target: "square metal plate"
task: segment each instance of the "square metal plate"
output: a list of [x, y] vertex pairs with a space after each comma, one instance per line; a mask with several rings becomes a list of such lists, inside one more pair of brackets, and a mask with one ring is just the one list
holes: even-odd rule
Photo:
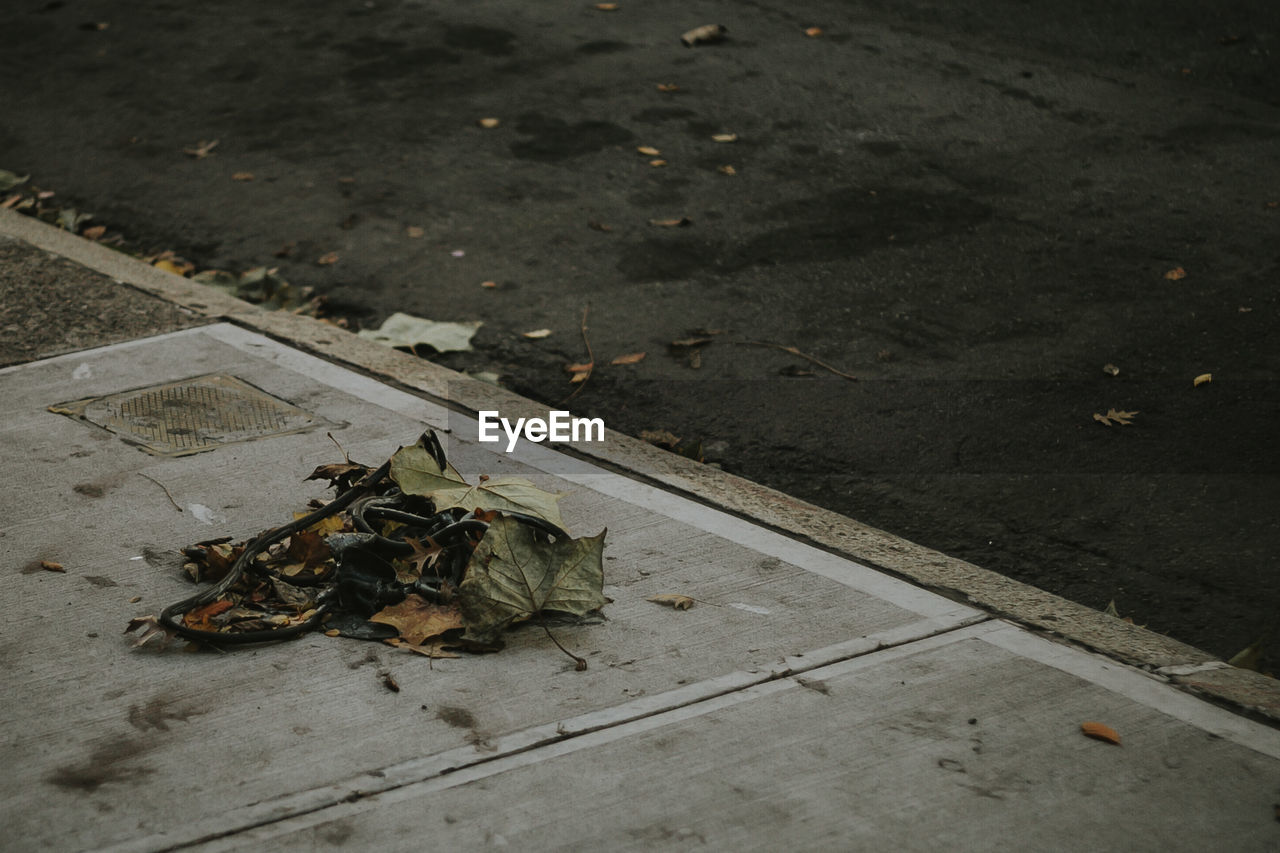
[[222, 446], [266, 437], [307, 431], [327, 422], [234, 376], [223, 374], [209, 374], [175, 382], [49, 406], [50, 411], [82, 419], [108, 430], [154, 455], [172, 457], [190, 455]]

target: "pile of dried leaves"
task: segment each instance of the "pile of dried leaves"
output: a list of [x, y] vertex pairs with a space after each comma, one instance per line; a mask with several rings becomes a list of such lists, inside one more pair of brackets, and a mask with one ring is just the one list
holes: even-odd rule
[[[200, 543], [184, 550], [192, 578], [215, 584], [155, 615], [132, 620], [126, 631], [142, 630], [138, 645], [176, 635], [216, 645], [270, 642], [319, 629], [328, 635], [380, 640], [432, 657], [454, 656], [448, 650], [493, 651], [502, 647], [500, 633], [513, 624], [555, 613], [579, 618], [604, 606], [602, 557], [605, 533], [576, 540], [565, 533], [557, 502], [562, 495], [543, 491], [521, 477], [481, 478], [477, 485], [468, 484], [446, 459], [438, 438], [429, 430], [411, 447], [402, 447], [378, 470], [348, 461], [318, 467], [308, 479], [327, 479], [337, 492], [335, 500], [247, 543], [232, 544], [226, 539]], [[587, 662], [572, 654], [580, 670]]]

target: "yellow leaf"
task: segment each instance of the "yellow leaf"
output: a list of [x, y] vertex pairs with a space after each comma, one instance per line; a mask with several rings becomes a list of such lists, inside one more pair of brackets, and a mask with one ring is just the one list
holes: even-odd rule
[[153, 265], [157, 268], [177, 275], [183, 275], [184, 271], [183, 267], [167, 259], [157, 260]]
[[669, 606], [677, 610], [688, 610], [693, 606], [695, 599], [684, 595], [668, 593], [656, 595], [646, 599], [649, 601]]
[[492, 129], [498, 127], [500, 124], [500, 119], [492, 117], [486, 117], [478, 120], [477, 123], [480, 127], [487, 129]]
[[1213, 377], [1211, 373], [1204, 373], [1194, 378], [1193, 383], [1193, 387], [1198, 387], [1203, 384], [1211, 382]]
[[661, 153], [658, 148], [650, 146], [640, 146], [636, 149], [638, 153], [647, 156], [657, 156]]

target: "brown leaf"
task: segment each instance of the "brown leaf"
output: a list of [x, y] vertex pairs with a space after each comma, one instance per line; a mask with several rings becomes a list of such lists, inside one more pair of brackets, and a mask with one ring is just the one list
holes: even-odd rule
[[1082, 732], [1088, 737], [1104, 741], [1116, 745], [1121, 745], [1121, 740], [1119, 734], [1112, 728], [1104, 724], [1096, 722], [1083, 722], [1081, 725]]
[[416, 239], [417, 238], [421, 238], [426, 233], [424, 228], [417, 226], [406, 226], [405, 232], [408, 237]]
[[337, 262], [339, 258], [338, 252], [330, 251], [319, 257], [316, 262], [319, 265], [331, 265]]
[[493, 117], [486, 117], [478, 119], [477, 124], [481, 127], [487, 129], [492, 129], [497, 127], [501, 124], [500, 119]]
[[657, 91], [665, 93], [673, 93], [680, 90], [679, 84], [669, 83], [659, 83], [657, 86]]
[[254, 180], [254, 173], [245, 171], [237, 172], [232, 175], [232, 180], [240, 182], [250, 182]]
[[312, 530], [303, 530], [291, 535], [286, 553], [286, 559], [292, 563], [301, 563], [305, 569], [312, 569], [330, 559], [332, 555], [329, 547], [320, 534]]
[[1179, 280], [1185, 278], [1188, 272], [1182, 267], [1180, 266], [1166, 272], [1164, 278], [1168, 280]]
[[646, 599], [649, 601], [669, 606], [677, 610], [689, 610], [693, 605], [695, 600], [688, 596], [677, 594], [670, 593], [656, 595]]
[[736, 168], [732, 165], [726, 164], [717, 167], [717, 171], [728, 176], [733, 176], [737, 174]]
[[1120, 372], [1119, 368], [1113, 364], [1108, 363], [1102, 367], [1103, 372], [1111, 376], [1117, 376]]
[[106, 226], [102, 225], [98, 225], [86, 228], [82, 232], [82, 236], [93, 241], [97, 241], [103, 237], [106, 231]]
[[664, 167], [667, 165], [667, 161], [664, 159], [655, 159], [650, 161], [648, 165], [652, 167]]
[[589, 377], [594, 367], [594, 361], [590, 362], [567, 365], [565, 369], [571, 376], [570, 383], [578, 383], [586, 381]]
[[703, 336], [694, 336], [688, 338], [672, 341], [668, 346], [679, 348], [684, 348], [697, 347], [712, 342], [714, 338]]
[[603, 2], [594, 4], [594, 8], [599, 11], [615, 11], [619, 9], [619, 4], [610, 2]]
[[649, 224], [660, 227], [687, 227], [692, 225], [692, 220], [688, 217], [682, 217], [678, 219], [650, 219]]
[[818, 27], [809, 27], [804, 30], [805, 35], [812, 38], [821, 36], [823, 33], [822, 29]]
[[616, 357], [609, 363], [612, 365], [626, 365], [638, 363], [646, 357], [646, 352], [635, 352]]
[[229, 610], [236, 605], [232, 600], [220, 599], [190, 611], [183, 615], [183, 623], [193, 629], [205, 631], [218, 631], [220, 627], [209, 621], [214, 617]]
[[340, 491], [344, 491], [371, 470], [366, 466], [350, 462], [319, 465], [305, 480], [327, 479], [331, 487], [337, 487]]
[[412, 547], [413, 551], [406, 559], [420, 577], [428, 569], [434, 567], [444, 549], [431, 537], [427, 535], [425, 545], [420, 539], [412, 537], [406, 537], [404, 541]]
[[1193, 387], [1198, 387], [1203, 384], [1209, 383], [1212, 381], [1213, 377], [1211, 373], [1204, 373], [1195, 377], [1193, 381]]
[[1119, 411], [1112, 407], [1105, 416], [1095, 413], [1093, 415], [1094, 420], [1099, 422], [1108, 427], [1114, 424], [1127, 425], [1131, 425], [1131, 419], [1140, 412], [1134, 411]]
[[738, 138], [735, 133], [720, 133], [712, 135], [711, 139], [718, 143], [731, 143], [736, 142]]
[[640, 146], [635, 149], [640, 154], [647, 156], [655, 157], [661, 154], [660, 150], [658, 148], [651, 146]]
[[443, 634], [448, 631], [464, 627], [461, 615], [456, 605], [448, 606], [435, 605], [415, 594], [410, 594], [399, 604], [388, 606], [371, 617], [369, 621], [390, 625], [398, 630], [401, 638], [413, 645], [421, 645], [425, 639]]
[[484, 288], [488, 288], [490, 289], [497, 288], [498, 285], [496, 281], [491, 280], [487, 280], [481, 282], [480, 286]]
[[456, 658], [460, 655], [445, 650], [443, 640], [424, 645], [417, 645], [409, 643], [399, 638], [393, 638], [384, 641], [389, 645], [434, 659]]
[[133, 644], [134, 647], [140, 647], [157, 638], [163, 648], [176, 634], [158, 621], [156, 616], [150, 615], [131, 619], [123, 633], [131, 633], [139, 629], [143, 629]]
[[65, 573], [66, 571], [65, 567], [61, 564], [53, 561], [42, 560], [39, 567], [43, 570], [58, 573]]
[[598, 231], [608, 233], [614, 230], [610, 225], [596, 221], [588, 221], [588, 227]]

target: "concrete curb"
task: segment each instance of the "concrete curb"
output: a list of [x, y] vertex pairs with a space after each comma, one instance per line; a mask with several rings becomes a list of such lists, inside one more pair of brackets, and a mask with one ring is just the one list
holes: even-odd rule
[[[592, 461], [644, 479], [908, 581], [932, 591], [1145, 670], [1188, 691], [1276, 725], [1280, 725], [1280, 681], [1225, 664], [1199, 649], [809, 504], [744, 479], [692, 461], [609, 430], [603, 442], [577, 446], [576, 451]], [[500, 388], [370, 341], [314, 318], [265, 310], [21, 214], [0, 209], [0, 232], [91, 268], [125, 285], [185, 308], [209, 320], [231, 322], [409, 390], [466, 413], [497, 409], [508, 417], [546, 416], [545, 407]]]

